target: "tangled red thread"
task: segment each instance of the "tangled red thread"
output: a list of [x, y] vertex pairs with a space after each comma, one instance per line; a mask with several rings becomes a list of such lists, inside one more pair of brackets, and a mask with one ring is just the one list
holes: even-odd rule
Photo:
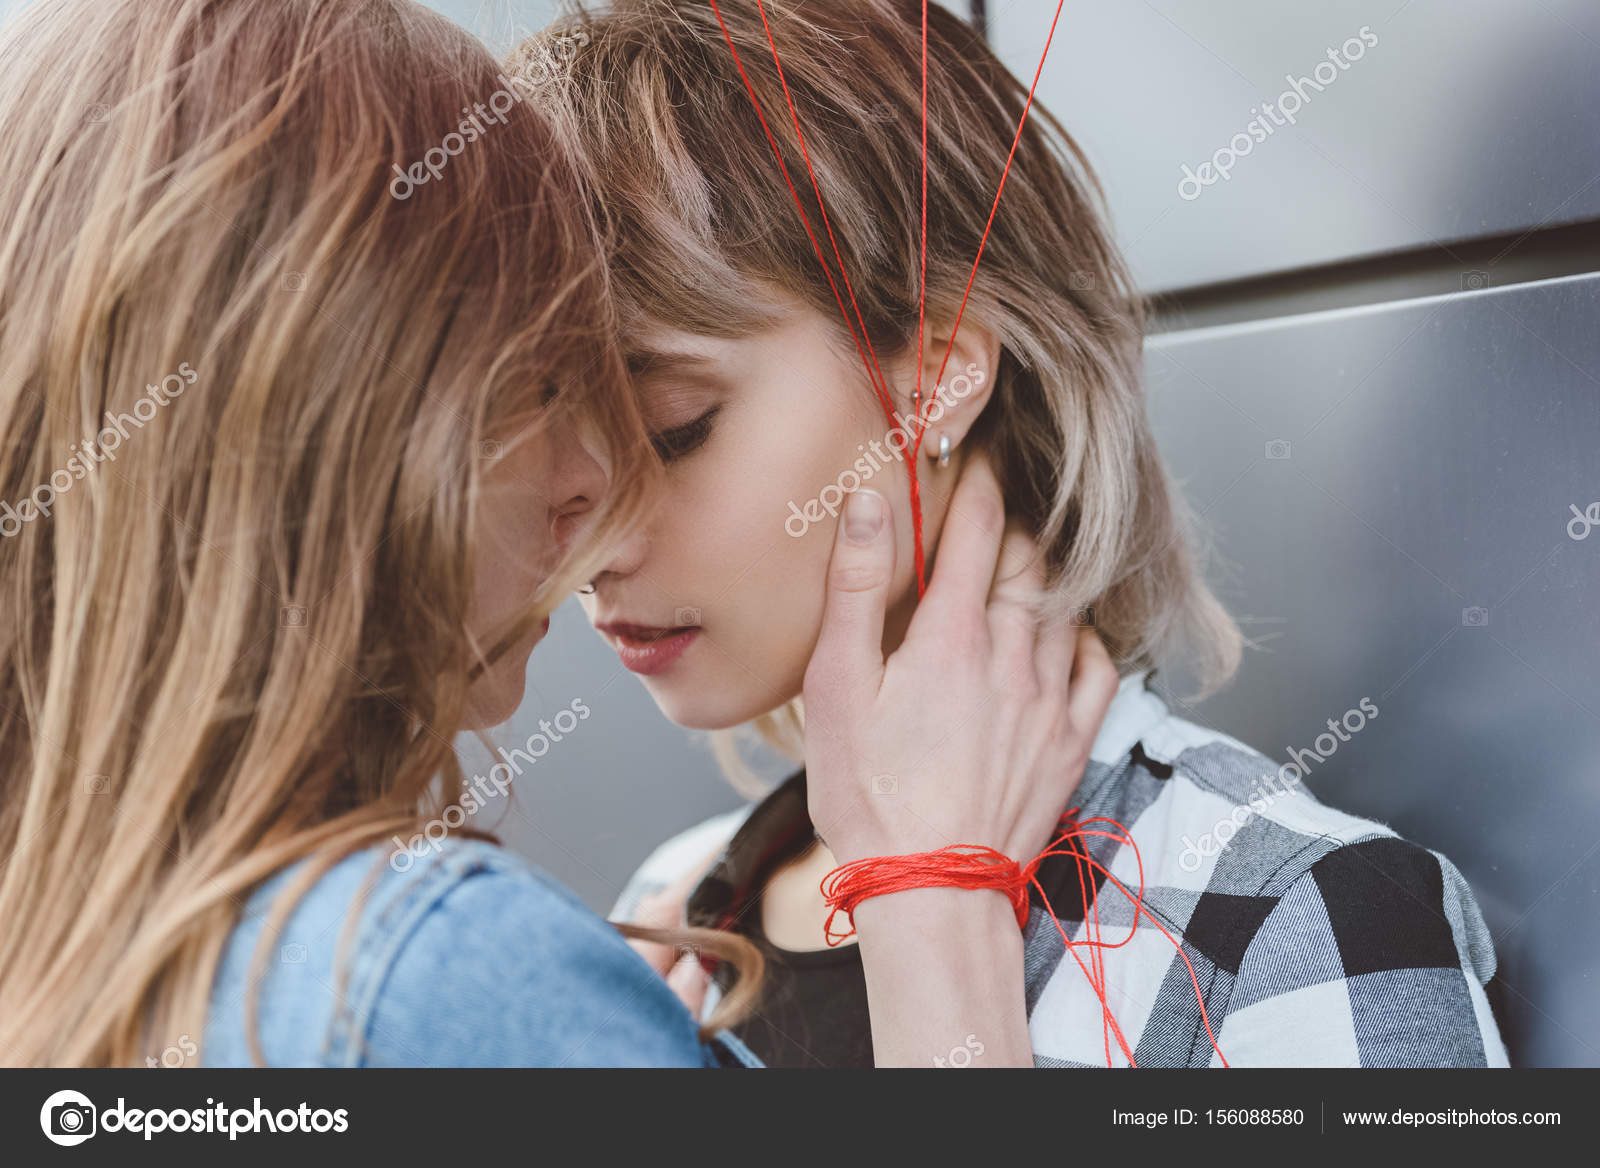
[[[732, 38], [716, 0], [709, 1], [759, 121], [867, 374], [890, 426], [898, 425], [890, 385], [883, 373], [843, 261], [812, 164], [804, 132], [782, 66], [763, 0], [756, 0], [779, 83], [782, 88], [803, 161], [840, 277], [836, 282], [830, 265]], [[1059, 1], [1003, 171], [934, 385], [936, 391], [948, 365], [1019, 143], [1023, 133], [1065, 0]], [[926, 276], [928, 221], [928, 10], [926, 0], [921, 4], [921, 186], [918, 344], [922, 339], [926, 313]], [[915, 430], [908, 460], [910, 502], [914, 540], [914, 558], [919, 599], [926, 591], [923, 521], [918, 461], [927, 424], [923, 400], [923, 362], [918, 361], [913, 413]]]
[[[1078, 821], [1075, 807], [1062, 816], [1059, 834], [1040, 854], [1023, 866], [990, 846], [957, 844], [926, 853], [862, 859], [836, 868], [821, 881], [821, 892], [831, 912], [824, 927], [827, 943], [834, 947], [854, 934], [854, 909], [866, 899], [925, 886], [1001, 891], [1012, 903], [1020, 929], [1029, 919], [1030, 889], [1037, 889], [1043, 908], [1101, 1004], [1107, 1067], [1113, 1066], [1112, 1038], [1130, 1067], [1139, 1065], [1108, 1002], [1104, 951], [1128, 945], [1144, 917], [1173, 945], [1188, 971], [1207, 1036], [1223, 1067], [1229, 1065], [1216, 1042], [1194, 967], [1181, 944], [1144, 903], [1144, 868], [1138, 847], [1125, 826], [1107, 816]], [[1084, 927], [1081, 939], [1071, 939], [1056, 914], [1037, 875], [1042, 862], [1057, 855], [1074, 859], [1081, 891]], [[1127, 936], [1115, 941], [1104, 940], [1099, 915], [1097, 874], [1126, 897], [1134, 909]], [[1132, 891], [1091, 855], [1086, 841], [1091, 838], [1110, 839], [1131, 851], [1140, 877], [1137, 892]], [[851, 923], [849, 930], [835, 931], [834, 920], [841, 911]]]

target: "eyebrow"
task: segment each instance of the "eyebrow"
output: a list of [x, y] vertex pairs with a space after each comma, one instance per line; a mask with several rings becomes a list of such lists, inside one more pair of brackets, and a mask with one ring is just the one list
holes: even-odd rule
[[691, 372], [701, 372], [714, 368], [717, 362], [709, 356], [689, 352], [642, 349], [628, 351], [626, 359], [629, 374], [634, 377]]

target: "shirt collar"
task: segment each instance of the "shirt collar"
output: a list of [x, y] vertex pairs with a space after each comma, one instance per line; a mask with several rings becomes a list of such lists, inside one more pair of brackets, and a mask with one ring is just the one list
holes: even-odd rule
[[[813, 837], [806, 810], [805, 771], [792, 775], [758, 804], [730, 841], [723, 854], [692, 893], [687, 904], [689, 924], [728, 929], [748, 907], [750, 897], [775, 866], [803, 850]], [[1119, 767], [1140, 740], [1169, 714], [1161, 698], [1148, 688], [1149, 672], [1140, 672], [1123, 677], [1090, 751], [1090, 761], [1104, 766], [1090, 769], [1076, 797], [1081, 800]]]
[[1119, 764], [1137, 743], [1168, 715], [1167, 707], [1160, 697], [1148, 688], [1149, 672], [1138, 672], [1122, 679], [1090, 752], [1090, 760], [1110, 765]]

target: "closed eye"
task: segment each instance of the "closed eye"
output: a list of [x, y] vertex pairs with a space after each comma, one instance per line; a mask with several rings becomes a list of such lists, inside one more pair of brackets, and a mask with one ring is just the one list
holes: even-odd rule
[[652, 444], [663, 462], [671, 463], [683, 458], [703, 445], [710, 437], [713, 431], [715, 419], [722, 407], [718, 405], [712, 407], [690, 422], [670, 429], [655, 432], [651, 437]]

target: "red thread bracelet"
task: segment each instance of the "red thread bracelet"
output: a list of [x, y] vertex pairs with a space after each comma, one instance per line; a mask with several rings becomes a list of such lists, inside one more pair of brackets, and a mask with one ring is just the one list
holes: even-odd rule
[[[827, 945], [836, 946], [854, 933], [853, 911], [865, 899], [920, 887], [951, 887], [1005, 892], [1014, 907], [1020, 929], [1029, 919], [1029, 890], [1034, 887], [1068, 951], [1084, 974], [1101, 1005], [1107, 1065], [1112, 1066], [1111, 1041], [1114, 1036], [1128, 1066], [1139, 1065], [1108, 1003], [1104, 950], [1121, 948], [1131, 941], [1143, 915], [1175, 947], [1189, 973], [1206, 1034], [1223, 1067], [1229, 1065], [1216, 1042], [1196, 973], [1182, 945], [1143, 902], [1144, 878], [1142, 855], [1127, 829], [1112, 818], [1096, 817], [1079, 823], [1073, 807], [1060, 820], [1061, 833], [1031, 862], [1023, 866], [995, 849], [982, 845], [953, 845], [930, 852], [863, 859], [838, 867], [824, 877], [819, 886], [830, 913], [824, 928]], [[1083, 901], [1083, 939], [1072, 941], [1056, 915], [1036, 874], [1040, 864], [1051, 856], [1069, 856], [1076, 862]], [[1096, 873], [1128, 898], [1135, 909], [1127, 937], [1109, 943], [1101, 938]], [[1090, 854], [1087, 839], [1108, 838], [1131, 850], [1139, 875], [1138, 892], [1132, 892]], [[835, 933], [831, 925], [840, 911], [852, 922], [849, 931]], [[1079, 947], [1088, 949], [1088, 965], [1078, 954]]]
[[[929, 887], [952, 887], [975, 890], [990, 889], [1005, 893], [1013, 906], [1020, 929], [1028, 920], [1028, 890], [1037, 861], [1025, 868], [993, 848], [982, 845], [952, 845], [933, 852], [861, 859], [833, 870], [822, 880], [822, 893], [831, 910], [825, 926], [825, 940], [832, 947], [854, 934], [853, 910], [864, 900], [900, 891]], [[849, 931], [835, 933], [832, 927], [834, 919], [842, 911], [852, 923]]]

